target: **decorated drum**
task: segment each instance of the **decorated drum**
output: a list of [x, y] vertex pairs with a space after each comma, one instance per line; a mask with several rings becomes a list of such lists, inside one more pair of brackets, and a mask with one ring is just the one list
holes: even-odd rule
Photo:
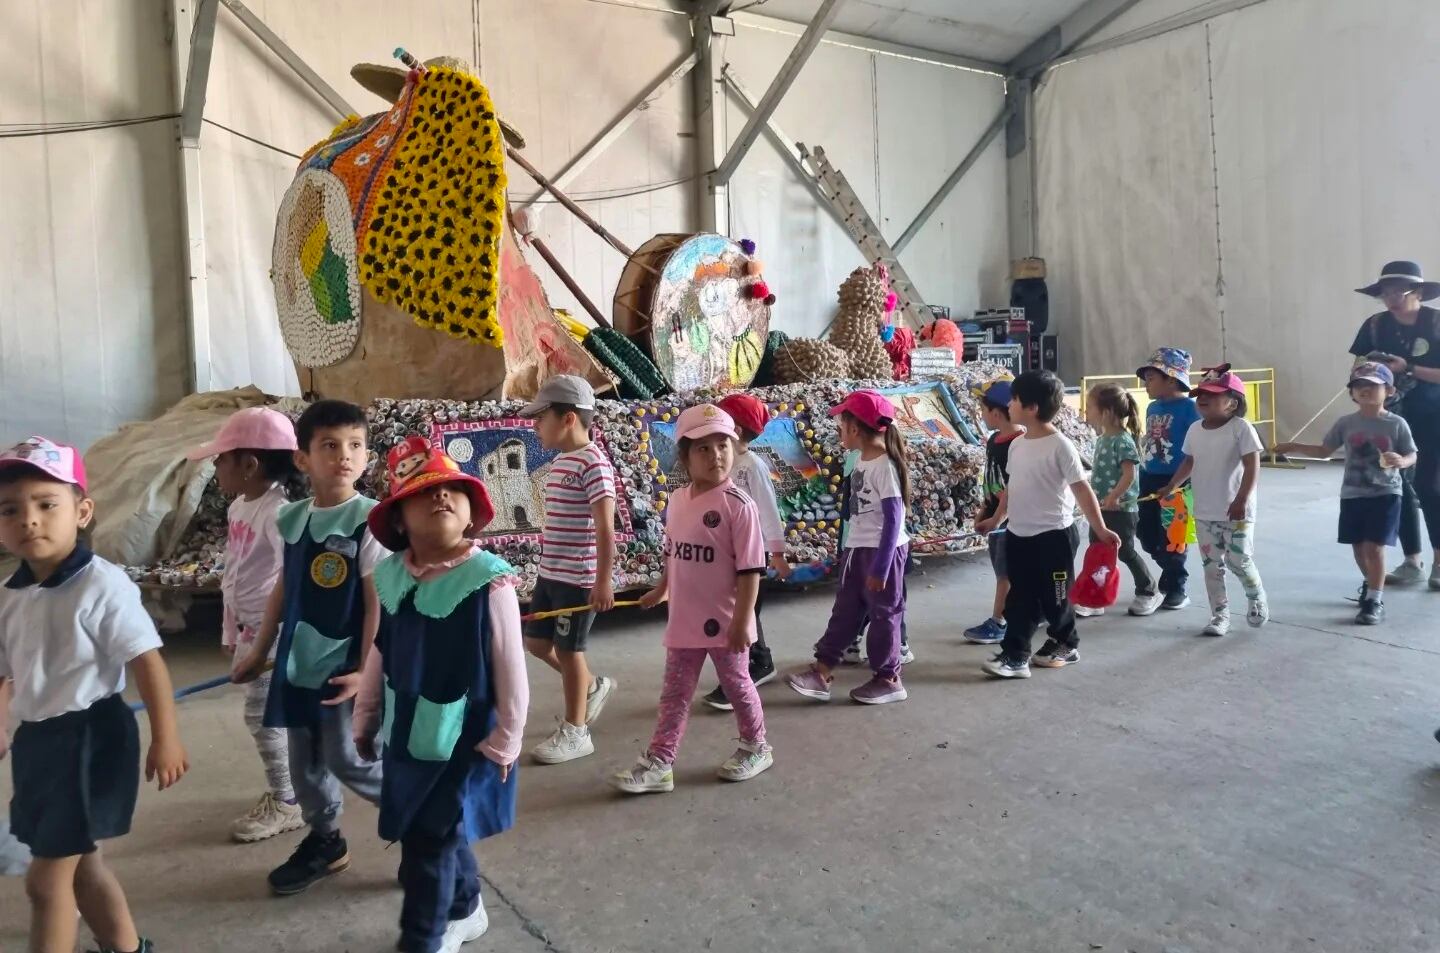
[[756, 265], [737, 242], [715, 233], [659, 235], [638, 249], [621, 276], [614, 302], [614, 325], [644, 349], [676, 391], [684, 393], [700, 389], [740, 389], [750, 385], [759, 366], [769, 330], [771, 311], [765, 300], [767, 290]]

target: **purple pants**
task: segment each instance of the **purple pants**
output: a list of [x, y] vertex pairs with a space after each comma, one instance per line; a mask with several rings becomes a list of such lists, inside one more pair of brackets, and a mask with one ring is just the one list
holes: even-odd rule
[[765, 742], [765, 723], [759, 695], [750, 677], [748, 652], [735, 653], [722, 646], [712, 648], [668, 648], [662, 693], [659, 705], [657, 724], [648, 749], [651, 756], [667, 764], [673, 764], [686, 728], [693, 698], [706, 657], [711, 659], [727, 699], [732, 703], [741, 740], [747, 743]]
[[875, 675], [888, 679], [899, 677], [901, 630], [905, 606], [904, 575], [908, 557], [908, 546], [896, 546], [889, 560], [883, 589], [875, 593], [868, 588], [867, 581], [876, 550], [872, 548], [849, 549], [844, 552], [835, 604], [825, 632], [816, 646], [815, 658], [818, 662], [832, 668], [839, 665], [844, 651], [856, 638], [868, 616], [869, 622], [866, 645], [869, 663]]

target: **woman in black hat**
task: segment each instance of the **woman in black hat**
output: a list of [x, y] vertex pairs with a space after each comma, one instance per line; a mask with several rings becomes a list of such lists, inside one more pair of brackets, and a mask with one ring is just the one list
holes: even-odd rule
[[1370, 359], [1385, 362], [1395, 374], [1397, 396], [1390, 409], [1408, 420], [1418, 449], [1418, 464], [1405, 472], [1400, 538], [1406, 561], [1385, 578], [1388, 585], [1414, 585], [1425, 579], [1419, 523], [1422, 509], [1433, 553], [1432, 567], [1428, 582], [1430, 589], [1440, 590], [1440, 312], [1421, 303], [1440, 297], [1440, 283], [1424, 281], [1419, 265], [1405, 260], [1386, 264], [1378, 281], [1356, 291], [1382, 301], [1387, 309], [1369, 317], [1359, 330], [1350, 351], [1360, 361]]

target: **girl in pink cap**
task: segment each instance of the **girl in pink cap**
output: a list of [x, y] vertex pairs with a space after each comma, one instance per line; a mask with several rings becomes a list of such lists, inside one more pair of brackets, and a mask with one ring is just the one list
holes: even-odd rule
[[909, 696], [901, 681], [901, 630], [905, 606], [904, 576], [910, 541], [903, 524], [910, 486], [902, 441], [894, 426], [895, 407], [882, 395], [872, 390], [858, 390], [829, 411], [838, 418], [842, 447], [861, 452], [850, 478], [848, 526], [839, 572], [839, 589], [828, 627], [816, 647], [814, 664], [787, 677], [787, 683], [796, 693], [820, 701], [830, 700], [833, 671], [842, 661], [843, 653], [869, 617], [867, 652], [873, 678], [849, 694], [854, 702], [874, 705], [903, 701]]
[[[281, 573], [284, 547], [276, 521], [281, 507], [288, 502], [285, 484], [295, 472], [294, 453], [298, 446], [293, 425], [286, 415], [264, 407], [242, 409], [228, 417], [214, 439], [188, 453], [191, 460], [214, 458], [215, 478], [222, 493], [233, 499], [228, 510], [228, 530], [221, 584], [223, 604], [222, 648], [233, 659], [244, 660], [255, 641], [267, 604]], [[231, 839], [241, 843], [257, 842], [304, 826], [291, 780], [286, 729], [264, 727], [262, 723], [271, 680], [268, 672], [246, 686], [243, 718], [255, 744], [269, 785], [251, 810], [230, 823]]]
[[1226, 364], [1208, 370], [1203, 381], [1195, 388], [1201, 423], [1188, 429], [1183, 445], [1184, 461], [1159, 496], [1164, 497], [1174, 493], [1187, 479], [1192, 483], [1194, 511], [1212, 617], [1201, 633], [1208, 636], [1225, 636], [1231, 627], [1225, 576], [1227, 566], [1240, 580], [1248, 601], [1247, 620], [1252, 627], [1264, 626], [1269, 617], [1267, 601], [1260, 576], [1253, 560], [1254, 526], [1260, 454], [1264, 446], [1254, 428], [1246, 418], [1245, 384]]
[[676, 431], [679, 458], [692, 482], [671, 494], [666, 511], [665, 569], [659, 584], [639, 601], [646, 610], [666, 600], [671, 590], [684, 597], [670, 604], [664, 642], [668, 654], [656, 728], [649, 746], [632, 767], [613, 776], [611, 784], [624, 793], [637, 794], [673, 791], [672, 767], [688, 720], [691, 702], [706, 657], [713, 662], [727, 700], [732, 703], [740, 733], [740, 746], [718, 771], [721, 780], [746, 781], [773, 766], [773, 752], [766, 740], [763, 710], [749, 671], [749, 647], [756, 639], [755, 606], [767, 559], [756, 504], [730, 481], [738, 437], [732, 418], [713, 404], [700, 404], [681, 413]]

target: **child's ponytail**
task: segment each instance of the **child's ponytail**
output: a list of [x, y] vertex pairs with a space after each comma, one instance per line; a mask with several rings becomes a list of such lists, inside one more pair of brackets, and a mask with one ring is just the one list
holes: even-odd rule
[[1123, 398], [1122, 405], [1123, 411], [1121, 418], [1125, 428], [1137, 442], [1141, 440], [1142, 428], [1139, 407], [1132, 394], [1127, 391], [1123, 391]]
[[893, 463], [897, 471], [900, 487], [902, 503], [908, 508], [910, 503], [911, 485], [905, 453], [904, 441], [893, 421], [884, 431], [886, 453]]

